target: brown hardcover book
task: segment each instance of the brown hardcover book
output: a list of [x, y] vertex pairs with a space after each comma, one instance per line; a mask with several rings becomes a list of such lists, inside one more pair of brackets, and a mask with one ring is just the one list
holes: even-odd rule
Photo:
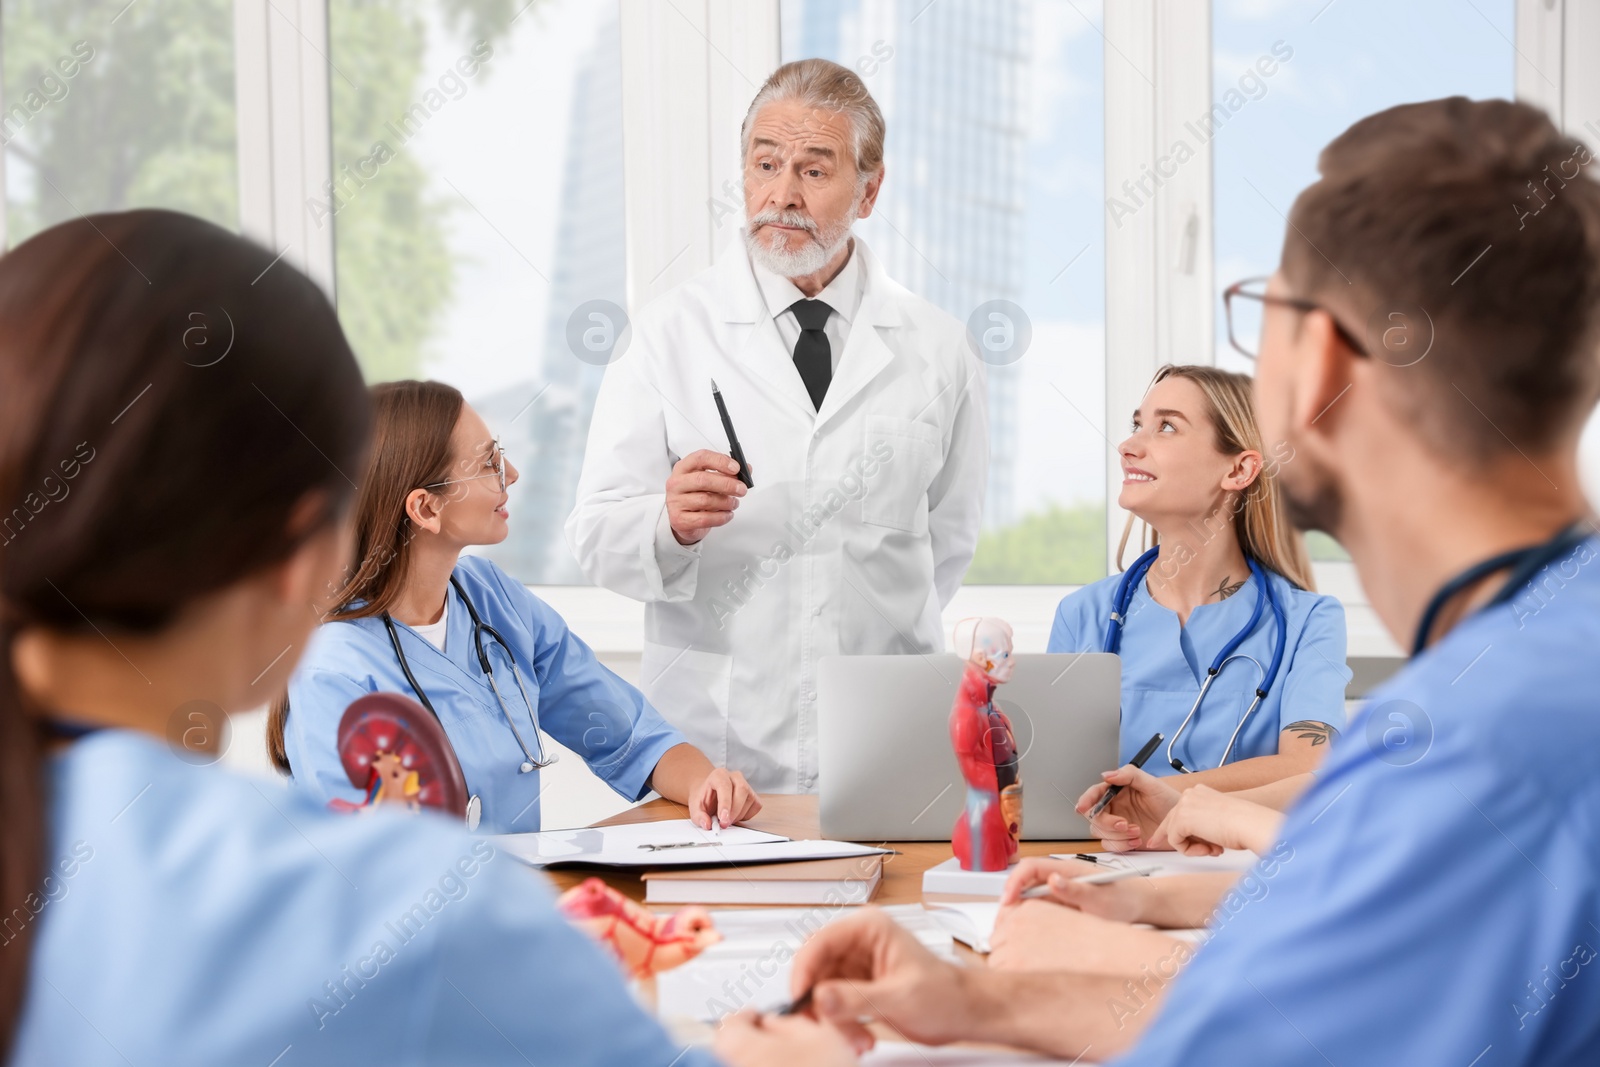
[[874, 897], [881, 882], [884, 856], [876, 855], [734, 867], [721, 867], [645, 871], [641, 876], [646, 885], [646, 904], [780, 905], [830, 905], [867, 903]]

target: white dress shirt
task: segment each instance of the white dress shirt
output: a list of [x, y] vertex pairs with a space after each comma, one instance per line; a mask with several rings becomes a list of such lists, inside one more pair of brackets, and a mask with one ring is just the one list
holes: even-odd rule
[[[838, 273], [815, 298], [829, 305], [832, 310], [824, 329], [830, 348], [832, 370], [836, 375], [851, 327], [861, 301], [864, 281], [852, 239], [851, 253]], [[801, 328], [796, 315], [791, 309], [795, 302], [807, 298], [788, 278], [774, 273], [752, 262], [752, 269], [768, 311], [771, 315], [786, 349], [792, 356], [801, 334]]]

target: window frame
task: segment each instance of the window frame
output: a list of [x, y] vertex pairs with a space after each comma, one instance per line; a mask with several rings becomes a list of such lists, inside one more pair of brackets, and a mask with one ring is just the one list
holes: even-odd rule
[[332, 224], [315, 225], [309, 206], [332, 180], [332, 131], [328, 0], [234, 0], [234, 23], [240, 232], [270, 247], [314, 279], [336, 301], [334, 278], [334, 232]]
[[[621, 23], [625, 215], [629, 303], [639, 306], [709, 265], [731, 235], [727, 220], [739, 218], [738, 129], [749, 99], [781, 56], [779, 0], [618, 0]], [[234, 0], [240, 229], [309, 273], [336, 300], [333, 227], [315, 225], [307, 205], [332, 179], [328, 0]], [[1215, 358], [1212, 169], [1209, 143], [1168, 181], [1150, 209], [1106, 229], [1105, 383], [1106, 488], [1109, 505], [1121, 485], [1114, 436], [1160, 362]], [[1196, 100], [1212, 98], [1211, 0], [1119, 0], [1105, 4], [1105, 188], [1114, 191], [1161, 155]], [[1515, 96], [1546, 108], [1562, 127], [1600, 153], [1600, 68], [1581, 59], [1600, 52], [1600, 8], [1570, 0], [1515, 0]], [[568, 602], [606, 636], [607, 652], [636, 652], [642, 636], [642, 605], [617, 595], [581, 587], [531, 587], [554, 603]], [[964, 586], [946, 616], [993, 613], [1046, 621], [1070, 586]], [[1316, 563], [1318, 586], [1342, 599], [1351, 621], [1351, 654], [1399, 654], [1376, 621], [1349, 563]], [[1124, 520], [1108, 505], [1105, 531], [1109, 572]], [[1025, 650], [1044, 647], [1038, 634], [1026, 626], [1018, 633]], [[4, 239], [4, 160], [0, 158], [0, 240]]]

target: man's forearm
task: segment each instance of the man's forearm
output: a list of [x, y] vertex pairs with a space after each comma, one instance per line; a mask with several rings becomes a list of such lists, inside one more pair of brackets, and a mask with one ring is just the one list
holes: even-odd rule
[[1171, 960], [1152, 968], [1147, 976], [1135, 979], [1103, 975], [1044, 972], [1000, 972], [974, 966], [968, 973], [972, 1030], [968, 1040], [1015, 1046], [1070, 1060], [1102, 1061], [1121, 1053], [1132, 1045], [1157, 1009], [1165, 990], [1194, 950], [1181, 944], [1176, 947]]
[[1138, 886], [1143, 898], [1137, 921], [1163, 929], [1192, 929], [1206, 926], [1215, 910], [1240, 877], [1243, 872], [1221, 871], [1178, 875], [1149, 879], [1133, 879], [1133, 884]]

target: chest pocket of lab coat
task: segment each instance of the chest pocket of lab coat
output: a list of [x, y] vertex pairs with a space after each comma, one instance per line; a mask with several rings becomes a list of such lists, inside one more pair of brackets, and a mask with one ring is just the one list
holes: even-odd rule
[[862, 522], [917, 534], [925, 533], [927, 525], [926, 495], [940, 450], [941, 436], [935, 427], [910, 419], [871, 414], [866, 421], [865, 455], [878, 460], [878, 470], [867, 479], [862, 504]]

